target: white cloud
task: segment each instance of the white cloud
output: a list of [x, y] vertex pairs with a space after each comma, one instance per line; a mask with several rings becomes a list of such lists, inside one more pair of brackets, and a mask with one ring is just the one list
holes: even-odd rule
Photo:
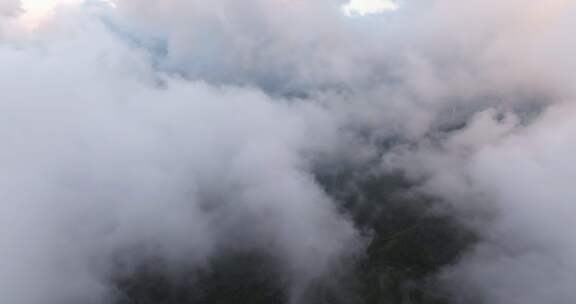
[[[387, 169], [400, 169], [424, 183], [422, 190], [451, 202], [460, 209], [479, 215], [491, 214], [489, 221], [471, 222], [484, 241], [445, 275], [467, 286], [456, 290], [462, 298], [480, 295], [490, 303], [571, 303], [576, 261], [575, 245], [568, 233], [574, 220], [572, 174], [576, 146], [570, 136], [576, 132], [572, 122], [575, 72], [574, 5], [567, 1], [510, 0], [446, 0], [417, 2], [391, 22], [379, 19], [364, 23], [342, 16], [339, 0], [300, 1], [236, 0], [117, 0], [117, 10], [105, 10], [105, 18], [85, 8], [57, 14], [37, 32], [0, 36], [0, 144], [0, 264], [0, 302], [17, 304], [83, 302], [87, 299], [106, 299], [114, 254], [137, 248], [149, 249], [134, 253], [134, 263], [144, 254], [153, 254], [170, 262], [201, 265], [224, 245], [262, 247], [282, 259], [282, 268], [293, 292], [321, 274], [356, 241], [356, 231], [317, 184], [310, 171], [314, 159], [341, 151], [356, 155], [375, 147], [348, 144], [346, 135], [355, 130], [377, 136], [376, 141], [394, 136], [410, 142], [385, 156]], [[358, 15], [399, 8], [389, 1], [352, 1], [344, 9]], [[51, 11], [54, 3], [30, 0], [23, 7], [41, 12]], [[18, 3], [1, 1], [0, 11], [10, 19], [18, 14]], [[1, 22], [2, 34], [11, 28]]]
[[388, 11], [394, 11], [399, 9], [399, 5], [393, 1], [387, 0], [351, 0], [349, 3], [343, 6], [343, 9], [345, 13], [352, 16], [354, 15], [358, 15], [362, 16], [372, 14], [377, 14], [382, 13]]

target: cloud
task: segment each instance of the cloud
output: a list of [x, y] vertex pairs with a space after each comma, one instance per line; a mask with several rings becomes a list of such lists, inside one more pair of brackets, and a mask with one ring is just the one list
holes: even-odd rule
[[377, 14], [382, 13], [388, 11], [395, 11], [399, 9], [399, 5], [396, 3], [391, 1], [373, 0], [353, 0], [346, 4], [343, 8], [344, 12], [350, 16], [357, 15], [363, 16], [371, 14]]
[[574, 146], [569, 135], [575, 130], [570, 118], [574, 114], [572, 105], [562, 105], [551, 109], [535, 124], [480, 149], [471, 156], [466, 173], [474, 190], [493, 202], [495, 217], [482, 230], [485, 241], [480, 244], [456, 267], [448, 272], [447, 276], [460, 279], [475, 294], [480, 293], [488, 303], [518, 303], [569, 302], [576, 299], [569, 285], [574, 279], [575, 264], [574, 243], [569, 235], [570, 223], [574, 221], [572, 200], [574, 196], [570, 182], [572, 158]]
[[[292, 104], [282, 99], [273, 99], [254, 89], [212, 86], [202, 82], [189, 82], [155, 72], [149, 65], [146, 54], [125, 45], [92, 17], [81, 15], [61, 18], [32, 42], [26, 42], [17, 49], [4, 44], [0, 51], [0, 88], [2, 92], [0, 134], [4, 147], [0, 153], [2, 191], [0, 244], [4, 271], [0, 276], [0, 300], [12, 303], [64, 303], [78, 301], [98, 303], [108, 301], [113, 287], [111, 281], [119, 258], [128, 269], [150, 258], [158, 258], [170, 265], [204, 266], [207, 259], [228, 247], [265, 251], [282, 261], [282, 271], [294, 292], [308, 281], [324, 274], [332, 262], [347, 252], [356, 239], [355, 231], [311, 176], [308, 156], [331, 146], [336, 130], [331, 118], [321, 106], [313, 104]], [[79, 27], [67, 29], [71, 22]]]
[[17, 14], [19, 12], [21, 4], [19, 0], [3, 0], [0, 4], [0, 16], [13, 16]]
[[112, 5], [93, 1], [57, 10], [42, 26], [31, 31], [15, 24], [19, 2], [0, 1], [0, 114], [0, 168], [0, 264], [0, 301], [13, 304], [86, 302], [104, 303], [113, 301], [113, 278], [119, 268], [132, 268], [153, 257], [173, 266], [204, 267], [211, 258], [232, 249], [262, 251], [276, 258], [292, 302], [299, 302], [309, 283], [331, 272], [339, 260], [362, 248], [359, 232], [315, 178], [315, 166], [348, 157], [360, 161], [382, 157], [379, 173], [402, 172], [421, 193], [450, 202], [452, 216], [478, 234], [480, 241], [455, 264], [438, 274], [460, 302], [514, 303], [571, 302], [576, 260], [570, 235], [573, 193], [571, 185], [574, 81], [574, 3], [565, 0], [457, 1], [407, 1], [393, 14], [350, 19], [341, 10], [346, 1], [234, 1], [118, 0]]

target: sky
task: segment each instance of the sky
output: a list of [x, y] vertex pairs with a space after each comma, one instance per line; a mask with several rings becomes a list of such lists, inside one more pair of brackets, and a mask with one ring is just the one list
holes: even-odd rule
[[31, 29], [37, 27], [45, 20], [51, 15], [58, 6], [79, 5], [81, 2], [81, 0], [25, 0], [21, 2], [21, 6], [25, 13], [21, 17], [21, 22], [25, 24], [25, 26]]
[[[63, 6], [76, 5], [80, 4], [82, 0], [22, 0], [22, 7], [26, 13], [22, 18], [27, 27], [37, 27], [40, 22], [53, 12], [57, 6]], [[398, 9], [398, 5], [393, 2], [385, 0], [354, 0], [348, 3], [347, 3], [342, 6], [345, 13], [351, 15], [362, 15], [378, 13], [385, 11], [394, 10]]]
[[351, 15], [363, 15], [381, 13], [387, 11], [394, 11], [399, 8], [398, 4], [391, 1], [373, 0], [353, 0], [343, 6], [345, 13]]

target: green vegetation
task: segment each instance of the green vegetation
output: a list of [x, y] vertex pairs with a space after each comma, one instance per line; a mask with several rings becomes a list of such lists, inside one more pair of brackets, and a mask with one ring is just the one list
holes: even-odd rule
[[[434, 277], [443, 267], [454, 263], [474, 240], [474, 235], [437, 210], [441, 203], [430, 198], [409, 195], [411, 185], [398, 176], [378, 176], [362, 177], [366, 173], [343, 171], [319, 174], [318, 181], [335, 200], [341, 203], [342, 211], [350, 216], [367, 241], [366, 247], [357, 255], [345, 258], [333, 273], [312, 283], [299, 301], [312, 304], [370, 304], [374, 303], [401, 304], [442, 304], [451, 303], [450, 297], [441, 284], [435, 281]], [[245, 303], [255, 304], [274, 303], [289, 303], [289, 298], [273, 257], [267, 256], [260, 251], [245, 252], [229, 252], [213, 259], [207, 268], [191, 271], [165, 271], [159, 264], [145, 265], [134, 273], [118, 278], [119, 304], [184, 304], [191, 303], [214, 304]]]

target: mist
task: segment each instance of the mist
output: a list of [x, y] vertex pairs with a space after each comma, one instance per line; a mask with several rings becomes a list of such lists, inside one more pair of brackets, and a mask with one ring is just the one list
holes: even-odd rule
[[[566, 0], [468, 0], [402, 1], [388, 9], [365, 14], [347, 14], [348, 1], [333, 0], [299, 1], [93, 0], [55, 6], [49, 14], [31, 22], [18, 1], [0, 0], [0, 303], [20, 304], [55, 303], [172, 303], [165, 299], [129, 299], [130, 289], [144, 272], [160, 273], [173, 287], [186, 280], [186, 289], [200, 298], [173, 300], [177, 303], [202, 303], [203, 275], [220, 271], [236, 285], [262, 274], [269, 303], [370, 303], [362, 294], [384, 284], [441, 296], [443, 303], [568, 303], [576, 301], [571, 285], [576, 281], [576, 245], [569, 234], [575, 215], [572, 165], [575, 155], [574, 91], [576, 38], [570, 32], [575, 25], [576, 3]], [[380, 288], [378, 301], [385, 303], [428, 303], [424, 296], [394, 295], [394, 287]], [[236, 280], [231, 270], [247, 260], [225, 259], [248, 255], [248, 270]], [[371, 258], [400, 245], [404, 259]], [[425, 267], [412, 262], [426, 260]]]

